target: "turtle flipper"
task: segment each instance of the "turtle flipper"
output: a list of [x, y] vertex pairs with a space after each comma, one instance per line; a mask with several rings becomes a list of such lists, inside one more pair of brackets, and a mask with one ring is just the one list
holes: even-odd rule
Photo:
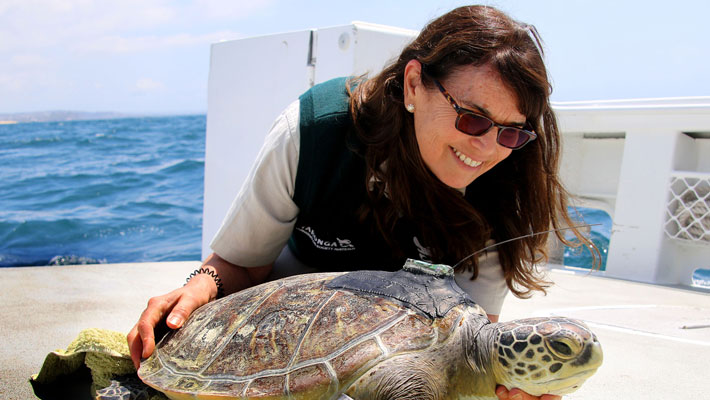
[[154, 392], [151, 388], [146, 385], [135, 376], [127, 376], [119, 378], [118, 380], [111, 380], [110, 386], [104, 388], [96, 391], [96, 400], [149, 400]]

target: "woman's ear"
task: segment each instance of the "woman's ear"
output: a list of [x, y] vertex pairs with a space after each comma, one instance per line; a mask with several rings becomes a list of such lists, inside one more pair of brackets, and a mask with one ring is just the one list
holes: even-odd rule
[[421, 63], [417, 60], [410, 60], [405, 67], [404, 74], [404, 105], [414, 104], [416, 107], [416, 99], [418, 92], [422, 90], [421, 69]]

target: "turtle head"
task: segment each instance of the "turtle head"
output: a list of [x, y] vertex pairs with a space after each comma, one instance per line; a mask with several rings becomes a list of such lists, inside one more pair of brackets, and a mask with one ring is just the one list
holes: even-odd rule
[[518, 388], [532, 395], [552, 394], [563, 395], [575, 391], [589, 377], [594, 373], [601, 364], [603, 359], [601, 347], [595, 335], [582, 321], [560, 317], [522, 319], [493, 325], [491, 362], [496, 381], [509, 389]]

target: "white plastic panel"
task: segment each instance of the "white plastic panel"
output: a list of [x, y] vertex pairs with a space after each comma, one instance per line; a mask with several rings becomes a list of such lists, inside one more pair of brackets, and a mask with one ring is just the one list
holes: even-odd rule
[[321, 83], [333, 78], [340, 77], [352, 71], [354, 62], [354, 49], [356, 45], [355, 31], [352, 25], [343, 26], [320, 29], [314, 32], [314, 52], [315, 58], [314, 83]]
[[356, 34], [357, 45], [355, 49], [355, 63], [353, 68], [354, 74], [372, 73], [381, 71], [385, 65], [389, 63], [398, 57], [404, 47], [415, 38], [418, 32], [414, 31], [360, 22], [354, 23]]
[[563, 144], [563, 150], [560, 171], [563, 182], [568, 190], [576, 197], [573, 205], [603, 209], [613, 218], [618, 187], [625, 142], [623, 138], [587, 137], [581, 133], [565, 133], [562, 138]]
[[694, 139], [694, 143], [697, 154], [697, 165], [695, 169], [697, 172], [701, 172], [710, 173], [710, 139], [703, 138], [701, 139]]
[[202, 258], [211, 253], [209, 243], [218, 229], [231, 203], [245, 179], [269, 129], [277, 115], [309, 87], [309, 76], [307, 62], [311, 31], [302, 31], [219, 43], [212, 45], [208, 91], [208, 103], [202, 238]]
[[336, 77], [346, 75], [359, 75], [367, 73], [371, 76], [382, 70], [384, 66], [401, 53], [402, 48], [416, 36], [416, 31], [402, 29], [360, 22], [355, 22], [351, 25], [319, 29], [315, 31], [315, 82], [320, 83]]

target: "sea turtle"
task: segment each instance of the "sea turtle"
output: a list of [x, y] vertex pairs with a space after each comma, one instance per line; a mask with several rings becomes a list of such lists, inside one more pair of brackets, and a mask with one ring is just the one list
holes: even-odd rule
[[452, 267], [409, 260], [398, 272], [366, 271], [299, 275], [263, 284], [207, 304], [195, 311], [182, 328], [169, 334], [160, 341], [153, 355], [142, 362], [138, 374], [145, 383], [164, 393], [171, 399], [442, 399], [496, 399], [494, 392], [497, 383], [511, 388], [516, 387], [534, 395], [549, 393], [562, 395], [576, 390], [602, 363], [602, 351], [596, 337], [582, 322], [560, 317], [525, 319], [502, 323], [490, 323], [483, 309], [477, 305], [455, 284]]

